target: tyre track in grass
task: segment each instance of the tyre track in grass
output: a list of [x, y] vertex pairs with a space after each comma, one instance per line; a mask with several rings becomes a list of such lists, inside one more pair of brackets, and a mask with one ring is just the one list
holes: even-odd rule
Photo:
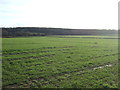
[[[44, 52], [48, 52], [53, 51], [51, 50], [56, 48], [57, 49], [63, 48], [64, 49], [73, 48], [75, 46], [66, 46], [64, 47], [46, 47], [34, 49], [28, 49], [20, 50], [22, 49], [18, 50], [12, 50], [5, 51], [4, 49], [3, 54], [3, 56], [8, 56], [11, 55], [9, 56], [14, 55], [19, 55], [33, 53]], [[10, 53], [7, 53], [9, 51]], [[15, 51], [15, 53], [13, 52]], [[39, 50], [40, 50], [40, 51], [39, 52]], [[42, 50], [43, 50], [43, 51], [42, 52]], [[11, 51], [12, 52], [10, 52], [10, 51]], [[16, 52], [17, 51], [19, 52]], [[31, 53], [31, 51], [32, 51], [32, 52]], [[6, 53], [5, 53], [5, 52], [6, 52]]]
[[[18, 58], [18, 57], [14, 58], [10, 57], [12, 58], [4, 58], [3, 61], [6, 60], [6, 61], [15, 60], [26, 59], [33, 58], [37, 59], [35, 58], [47, 57], [54, 56], [56, 54], [54, 53], [52, 54], [47, 54], [38, 56], [34, 56], [30, 55], [32, 56], [27, 56], [26, 58], [26, 56]], [[59, 50], [53, 50], [56, 51], [66, 51], [67, 50], [67, 51], [71, 49], [57, 49]], [[52, 51], [44, 51], [47, 52], [54, 52]], [[34, 52], [37, 53], [38, 53], [38, 52]], [[73, 50], [73, 49], [72, 48], [72, 50]], [[40, 53], [41, 52], [39, 52], [39, 53]]]
[[36, 59], [38, 59], [46, 57], [52, 57], [56, 55], [54, 54], [48, 54], [44, 55], [36, 56], [31, 56], [18, 58], [5, 59], [2, 61], [4, 62], [4, 60], [11, 61], [12, 59], [12, 61], [15, 60], [19, 60], [26, 59], [27, 60], [31, 58]]
[[[85, 74], [86, 72], [84, 71], [89, 70], [93, 70], [100, 69], [108, 67], [112, 67], [114, 62], [114, 64], [118, 62], [116, 61], [115, 61], [113, 62], [110, 64], [111, 63], [106, 63], [103, 65], [98, 66], [94, 67], [88, 67], [83, 70], [79, 70], [66, 72], [54, 75], [55, 76], [50, 76], [47, 78], [55, 79], [59, 80], [59, 82], [65, 79], [60, 79], [57, 77], [64, 76], [64, 77], [68, 76], [68, 79], [71, 75], [69, 74], [78, 73], [79, 71], [79, 75]], [[46, 83], [41, 84], [44, 86], [51, 83], [52, 85], [52, 81], [49, 81], [49, 79], [41, 78], [40, 78], [30, 81], [31, 83], [36, 80], [39, 82], [43, 80], [46, 81], [48, 82]], [[57, 85], [56, 84], [56, 86], [57, 86]]]
[[[5, 60], [16, 60], [25, 59], [34, 58], [38, 58], [48, 56], [46, 55], [41, 56], [43, 55], [39, 56], [32, 56], [26, 57], [16, 58], [4, 59]], [[88, 59], [92, 59], [102, 57], [111, 56], [120, 54], [120, 53], [116, 53], [112, 54], [108, 54], [101, 56], [91, 57]], [[58, 50], [56, 51], [58, 51], [71, 50], [67, 48], [68, 49], [64, 49], [60, 50], [62, 49]], [[50, 56], [50, 54], [47, 55]], [[35, 53], [37, 53], [36, 51]], [[44, 51], [43, 50], [43, 52], [44, 52]], [[69, 52], [68, 51], [68, 53], [69, 53]], [[26, 54], [27, 54], [27, 53], [26, 52]], [[51, 55], [52, 55], [52, 54], [51, 53]], [[54, 55], [54, 54], [53, 53], [53, 55]]]
[[[88, 70], [95, 70], [104, 68], [109, 67], [111, 67], [119, 63], [118, 62], [117, 60], [115, 61], [111, 62], [107, 63], [109, 62], [102, 64], [103, 65], [92, 67], [94, 66], [90, 67], [87, 67], [82, 70], [78, 70], [74, 71], [64, 72], [56, 74], [53, 75], [46, 78], [42, 77], [41, 77], [34, 79], [28, 81], [28, 83], [24, 83], [28, 86], [26, 88], [32, 87], [31, 86], [31, 84], [36, 82], [35, 81], [41, 82], [44, 81], [42, 84], [42, 86], [44, 86], [53, 82], [49, 80], [49, 78], [54, 79], [58, 79], [56, 80], [63, 81], [57, 78], [61, 76], [65, 76], [66, 78], [66, 75], [72, 76], [69, 74], [78, 73], [79, 73], [79, 75], [85, 74], [85, 71]], [[21, 86], [21, 85], [25, 85], [21, 83], [19, 84], [13, 84], [3, 87], [6, 88], [17, 88]], [[47, 80], [47, 84], [46, 82]]]
[[[63, 76], [67, 77], [66, 76], [69, 75], [68, 77], [72, 75], [69, 74], [78, 73], [79, 71], [79, 75], [85, 74], [85, 70], [79, 70], [75, 71], [66, 72], [62, 73], [51, 76], [50, 76], [46, 78], [56, 79], [60, 81], [59, 82], [65, 79], [60, 79], [57, 77]], [[32, 83], [36, 83], [36, 81], [41, 82], [39, 81], [44, 81], [42, 84], [42, 86], [44, 86], [48, 84], [52, 84], [53, 82], [48, 79], [42, 77], [40, 78], [31, 80], [27, 83], [25, 84], [28, 85], [24, 87], [29, 88], [30, 88], [32, 84]], [[7, 88], [16, 88], [20, 86], [21, 85], [25, 85], [23, 84], [15, 84], [11, 85], [5, 87]], [[110, 64], [106, 64], [102, 66], [97, 66], [100, 67], [104, 68], [107, 67], [111, 67], [114, 65]], [[93, 68], [91, 68], [87, 67], [90, 69], [85, 69], [88, 70], [97, 70], [95, 68], [99, 69], [102, 69], [100, 68], [95, 67]], [[113, 63], [115, 63], [114, 61]], [[46, 82], [47, 80], [47, 84]], [[56, 84], [55, 86], [57, 86]]]
[[112, 54], [107, 54], [102, 56], [98, 56], [89, 58], [89, 59], [93, 59], [97, 58], [104, 57], [112, 56], [120, 54], [120, 53], [116, 53]]

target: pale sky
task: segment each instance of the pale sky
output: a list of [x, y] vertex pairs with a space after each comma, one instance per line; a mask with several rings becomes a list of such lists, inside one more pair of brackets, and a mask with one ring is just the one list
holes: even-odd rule
[[65, 28], [86, 29], [118, 29], [118, 1], [120, 0], [0, 0], [0, 27], [46, 27]]

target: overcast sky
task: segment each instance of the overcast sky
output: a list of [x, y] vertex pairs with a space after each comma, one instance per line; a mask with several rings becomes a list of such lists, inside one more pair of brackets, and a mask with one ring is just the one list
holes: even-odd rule
[[30, 27], [47, 27], [66, 28], [70, 28], [89, 29], [118, 29], [118, 1], [120, 0], [0, 0], [0, 27], [21, 27], [25, 26]]

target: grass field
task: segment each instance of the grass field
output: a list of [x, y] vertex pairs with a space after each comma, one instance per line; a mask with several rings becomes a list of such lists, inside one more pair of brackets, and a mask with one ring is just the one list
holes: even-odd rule
[[[68, 35], [70, 36], [54, 36], [34, 37], [30, 37], [8, 38], [3, 38], [3, 51], [2, 62], [3, 88], [118, 88], [118, 39], [115, 38], [117, 37], [109, 36], [72, 36]], [[82, 38], [85, 37], [87, 38]]]

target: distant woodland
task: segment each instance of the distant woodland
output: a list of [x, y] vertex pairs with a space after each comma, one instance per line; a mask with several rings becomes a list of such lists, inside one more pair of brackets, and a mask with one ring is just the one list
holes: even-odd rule
[[118, 33], [117, 30], [109, 30], [101, 29], [103, 30], [93, 29], [71, 29], [57, 28], [45, 28], [31, 27], [17, 27], [13, 28], [2, 28], [2, 37], [18, 37], [25, 36], [23, 37], [32, 36], [40, 36], [55, 35], [114, 35]]

